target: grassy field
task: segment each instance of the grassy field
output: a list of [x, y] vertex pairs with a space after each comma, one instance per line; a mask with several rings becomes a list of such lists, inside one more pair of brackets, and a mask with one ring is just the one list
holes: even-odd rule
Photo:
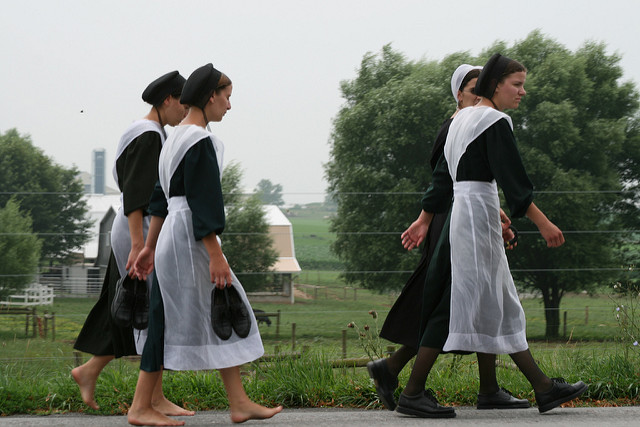
[[[298, 288], [295, 304], [253, 303], [254, 308], [281, 313], [280, 325], [259, 325], [267, 354], [297, 354], [302, 350], [307, 351], [299, 358], [288, 357], [279, 362], [246, 367], [245, 387], [252, 398], [266, 404], [282, 403], [288, 406], [340, 406], [381, 407], [364, 368], [331, 368], [331, 361], [342, 358], [344, 349], [348, 358], [382, 355], [390, 343], [377, 339], [377, 333], [397, 295], [378, 293], [346, 286], [339, 276], [340, 262], [328, 249], [334, 237], [328, 230], [327, 217], [332, 214], [317, 208], [290, 209], [297, 255], [303, 270], [295, 279]], [[549, 376], [565, 376], [569, 381], [583, 379], [592, 385], [581, 404], [636, 404], [640, 391], [640, 352], [622, 334], [615, 316], [615, 304], [608, 296], [568, 295], [562, 299], [559, 331], [562, 338], [550, 343], [544, 339], [545, 325], [544, 308], [539, 298], [522, 300], [527, 319], [527, 332], [534, 356]], [[25, 337], [25, 316], [0, 315], [0, 415], [16, 413], [43, 413], [85, 410], [76, 387], [68, 375], [71, 368], [87, 359], [88, 355], [73, 353], [73, 343], [95, 299], [87, 298], [56, 298], [54, 304], [45, 309], [55, 313], [55, 341], [50, 328], [44, 338], [44, 323], [40, 321], [36, 338]], [[443, 402], [463, 405], [474, 404], [477, 387], [477, 370], [475, 357], [440, 356], [428, 385], [435, 389]], [[225, 408], [226, 404], [220, 378], [213, 372], [186, 373], [166, 373], [165, 392], [170, 398], [194, 409]], [[110, 364], [99, 380], [96, 392], [104, 414], [124, 413], [131, 401], [137, 377], [138, 359], [123, 359]], [[513, 369], [508, 356], [500, 356], [500, 383], [521, 397], [534, 399], [530, 387], [522, 375]], [[401, 385], [407, 381], [410, 366], [400, 376]], [[351, 322], [356, 328], [347, 328]]]

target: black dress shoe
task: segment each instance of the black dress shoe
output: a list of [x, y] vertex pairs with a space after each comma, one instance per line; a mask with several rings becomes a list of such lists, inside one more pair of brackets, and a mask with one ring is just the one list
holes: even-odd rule
[[498, 392], [491, 394], [478, 394], [477, 409], [506, 409], [529, 408], [531, 403], [526, 399], [517, 399], [507, 390], [503, 388], [499, 388]]
[[551, 390], [541, 393], [535, 393], [536, 400], [538, 407], [540, 413], [546, 412], [581, 395], [586, 391], [588, 387], [584, 382], [580, 381], [573, 384], [569, 384], [562, 378], [552, 378], [553, 384]]
[[147, 285], [145, 280], [134, 279], [135, 283], [135, 300], [132, 319], [132, 326], [138, 330], [142, 330], [148, 328], [149, 314], [149, 297]]
[[394, 392], [398, 386], [398, 379], [388, 369], [386, 359], [377, 359], [379, 360], [368, 362], [367, 367], [370, 378], [374, 380], [376, 391], [380, 400], [386, 409], [393, 411], [396, 407], [396, 403], [394, 397]]
[[132, 323], [133, 311], [135, 303], [135, 280], [127, 275], [119, 279], [117, 283], [114, 297], [111, 306], [111, 316], [114, 324], [119, 327], [130, 327]]
[[452, 418], [456, 416], [454, 408], [440, 405], [434, 395], [432, 390], [428, 389], [415, 396], [408, 396], [403, 393], [401, 393], [396, 410], [398, 412], [406, 415], [410, 415], [423, 418]]
[[231, 322], [233, 329], [239, 337], [244, 338], [248, 336], [251, 328], [251, 319], [247, 307], [241, 298], [234, 285], [224, 288], [228, 295], [231, 318]]
[[228, 302], [228, 295], [222, 290], [214, 287], [211, 294], [211, 324], [214, 331], [219, 338], [223, 340], [229, 339], [232, 333], [231, 314]]

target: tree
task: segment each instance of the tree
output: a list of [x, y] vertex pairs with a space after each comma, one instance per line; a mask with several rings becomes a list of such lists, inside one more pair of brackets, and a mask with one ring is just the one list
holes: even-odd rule
[[0, 207], [4, 207], [13, 195], [23, 214], [32, 217], [33, 232], [42, 237], [41, 262], [63, 262], [89, 239], [89, 231], [91, 224], [87, 217], [87, 207], [83, 197], [83, 189], [75, 168], [68, 169], [56, 164], [39, 149], [33, 145], [28, 135], [20, 135], [15, 128], [0, 135], [0, 202]]
[[355, 80], [341, 83], [346, 103], [335, 119], [331, 142], [331, 159], [325, 168], [330, 190], [338, 204], [338, 211], [331, 228], [339, 234], [333, 248], [346, 264], [346, 280], [377, 290], [401, 287], [407, 276], [387, 272], [413, 270], [417, 262], [415, 256], [407, 256], [399, 243], [399, 235], [419, 213], [419, 200], [430, 179], [427, 158], [440, 123], [454, 111], [449, 84], [452, 72], [460, 63], [483, 64], [493, 52], [500, 52], [523, 63], [529, 70], [526, 84], [527, 94], [519, 109], [510, 112], [523, 161], [536, 188], [536, 203], [566, 233], [567, 243], [559, 249], [549, 250], [529, 220], [514, 220], [515, 225], [522, 231], [519, 247], [508, 255], [518, 287], [540, 291], [546, 309], [547, 337], [552, 338], [558, 335], [560, 301], [566, 292], [592, 289], [612, 280], [611, 267], [621, 267], [615, 256], [615, 246], [626, 236], [608, 231], [638, 226], [638, 176], [640, 161], [637, 91], [631, 83], [619, 81], [622, 75], [618, 55], [606, 55], [605, 45], [589, 42], [574, 53], [534, 30], [528, 37], [509, 48], [503, 43], [497, 43], [475, 58], [466, 53], [455, 53], [438, 62], [430, 61], [410, 62], [386, 45], [379, 55], [366, 54]]
[[241, 197], [241, 189], [242, 171], [238, 163], [233, 162], [224, 168], [222, 180], [222, 187], [225, 199], [226, 215], [226, 223], [223, 238], [223, 250], [230, 265], [247, 291], [253, 291], [262, 289], [270, 283], [271, 275], [267, 274], [275, 263], [278, 255], [273, 246], [273, 241], [269, 233], [269, 226], [267, 222], [260, 198], [256, 195], [245, 198]]
[[285, 203], [282, 198], [282, 185], [278, 184], [273, 184], [270, 180], [266, 179], [262, 179], [257, 185], [254, 191], [259, 197], [263, 204], [267, 204], [272, 205], [281, 206]]
[[7, 296], [22, 289], [32, 282], [37, 274], [38, 262], [40, 258], [41, 242], [32, 231], [32, 221], [30, 217], [21, 213], [16, 198], [12, 197], [7, 202], [4, 208], [0, 208], [0, 300], [5, 300]]
[[[632, 82], [620, 82], [622, 72], [617, 55], [607, 55], [605, 44], [587, 42], [574, 53], [536, 31], [504, 53], [520, 60], [529, 68], [527, 83], [529, 94], [518, 110], [513, 112], [514, 128], [527, 172], [539, 191], [536, 202], [566, 234], [567, 243], [557, 250], [547, 250], [541, 238], [530, 238], [509, 256], [514, 275], [522, 287], [540, 291], [545, 306], [546, 336], [553, 339], [559, 335], [561, 298], [568, 292], [585, 290], [592, 291], [597, 287], [615, 281], [616, 275], [605, 269], [622, 266], [616, 255], [616, 247], [628, 237], [623, 233], [609, 232], [639, 225], [638, 205], [630, 205], [629, 200], [637, 200], [637, 187], [631, 188], [631, 198], [620, 192], [639, 177], [636, 166], [640, 158], [637, 146], [629, 147], [633, 135], [630, 128], [638, 109], [638, 94]], [[531, 222], [520, 220], [514, 223], [523, 231], [536, 231]]]
[[344, 276], [347, 282], [382, 291], [400, 288], [409, 276], [406, 272], [416, 267], [419, 255], [415, 252], [407, 254], [400, 242], [400, 234], [415, 218], [420, 210], [420, 194], [426, 189], [430, 179], [428, 160], [435, 136], [441, 124], [454, 110], [449, 87], [449, 77], [459, 63], [470, 61], [468, 55], [460, 54], [447, 59], [441, 65], [434, 61], [411, 63], [387, 44], [378, 55], [367, 54], [362, 61], [357, 77], [352, 81], [343, 81], [341, 87], [346, 103], [336, 117], [331, 138], [331, 159], [325, 166], [330, 193], [337, 204], [337, 214], [332, 220], [331, 229], [337, 236], [332, 248], [345, 264]]

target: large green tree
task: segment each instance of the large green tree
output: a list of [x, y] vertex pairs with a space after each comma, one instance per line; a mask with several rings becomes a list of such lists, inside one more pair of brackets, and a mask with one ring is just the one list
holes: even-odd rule
[[266, 179], [262, 179], [257, 185], [254, 190], [257, 194], [263, 204], [267, 204], [272, 205], [281, 206], [285, 203], [282, 198], [282, 191], [283, 189], [281, 184], [273, 184], [270, 180]]
[[32, 231], [32, 222], [30, 217], [20, 212], [18, 203], [14, 197], [9, 199], [5, 206], [0, 209], [0, 300], [5, 300], [7, 296], [20, 290], [34, 281], [37, 276], [37, 269], [40, 256], [41, 242]]
[[567, 243], [559, 249], [547, 249], [532, 223], [525, 219], [514, 222], [523, 233], [518, 248], [509, 255], [518, 286], [540, 292], [546, 309], [548, 338], [558, 336], [560, 300], [566, 292], [591, 289], [612, 280], [610, 268], [620, 267], [621, 260], [615, 257], [616, 243], [626, 236], [611, 231], [638, 226], [637, 183], [640, 152], [638, 148], [637, 91], [632, 83], [622, 81], [618, 55], [607, 55], [605, 45], [589, 42], [574, 53], [536, 31], [511, 47], [498, 42], [476, 58], [461, 52], [439, 61], [409, 61], [386, 45], [379, 55], [366, 55], [355, 79], [341, 84], [346, 103], [335, 119], [330, 162], [325, 166], [330, 189], [338, 204], [338, 212], [332, 226], [338, 235], [333, 249], [346, 262], [346, 279], [372, 289], [399, 288], [407, 275], [387, 273], [392, 271], [413, 270], [416, 259], [404, 254], [399, 242], [399, 235], [419, 213], [419, 196], [431, 181], [427, 161], [439, 125], [455, 108], [450, 92], [450, 76], [459, 63], [483, 64], [493, 52], [499, 52], [521, 61], [529, 70], [526, 84], [527, 94], [519, 109], [510, 111], [523, 161], [536, 188], [536, 203], [566, 234]]
[[27, 135], [20, 135], [16, 129], [11, 129], [0, 135], [0, 207], [5, 206], [12, 195], [19, 204], [21, 212], [31, 217], [33, 230], [42, 240], [41, 263], [64, 262], [89, 239], [90, 222], [86, 216], [87, 208], [83, 195], [83, 186], [79, 179], [75, 168], [65, 168], [56, 164], [39, 149], [32, 144], [31, 138]]
[[273, 282], [273, 275], [269, 273], [277, 258], [277, 253], [273, 247], [273, 240], [269, 234], [269, 227], [261, 201], [258, 195], [243, 198], [241, 189], [242, 171], [238, 162], [232, 162], [223, 169], [222, 186], [226, 210], [226, 223], [224, 233], [222, 237], [223, 244], [222, 249], [230, 265], [247, 291], [255, 291], [262, 290]]

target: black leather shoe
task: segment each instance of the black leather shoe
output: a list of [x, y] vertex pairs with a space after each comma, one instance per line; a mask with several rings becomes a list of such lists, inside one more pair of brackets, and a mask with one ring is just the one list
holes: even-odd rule
[[553, 384], [551, 390], [541, 393], [535, 393], [536, 401], [538, 405], [539, 412], [543, 413], [548, 411], [583, 394], [587, 390], [588, 386], [584, 382], [580, 381], [573, 384], [569, 384], [562, 378], [552, 378]]
[[119, 327], [130, 327], [132, 323], [133, 311], [135, 303], [135, 284], [134, 279], [133, 279], [127, 275], [119, 279], [116, 285], [115, 295], [112, 301], [111, 308], [111, 316], [114, 324]]
[[142, 330], [148, 328], [149, 314], [149, 295], [146, 281], [144, 280], [135, 279], [135, 300], [132, 318], [132, 326], [137, 329]]
[[499, 388], [498, 392], [491, 394], [478, 394], [477, 409], [508, 409], [529, 408], [531, 403], [526, 399], [517, 399], [507, 390], [503, 388]]
[[452, 418], [456, 416], [454, 408], [440, 405], [434, 395], [432, 389], [428, 389], [421, 393], [415, 396], [408, 396], [403, 393], [401, 393], [396, 410], [398, 412], [406, 415], [410, 415], [423, 418]]
[[388, 369], [386, 359], [377, 359], [379, 360], [368, 362], [367, 367], [370, 378], [373, 379], [379, 399], [383, 404], [386, 409], [393, 411], [396, 407], [396, 403], [394, 397], [394, 392], [398, 386], [398, 379]]
[[231, 314], [226, 293], [222, 290], [214, 287], [211, 294], [211, 324], [214, 331], [219, 338], [223, 340], [229, 339], [232, 333]]
[[224, 288], [228, 295], [231, 317], [231, 322], [233, 329], [239, 337], [244, 338], [248, 336], [251, 328], [251, 319], [249, 313], [249, 311], [244, 303], [234, 285]]

